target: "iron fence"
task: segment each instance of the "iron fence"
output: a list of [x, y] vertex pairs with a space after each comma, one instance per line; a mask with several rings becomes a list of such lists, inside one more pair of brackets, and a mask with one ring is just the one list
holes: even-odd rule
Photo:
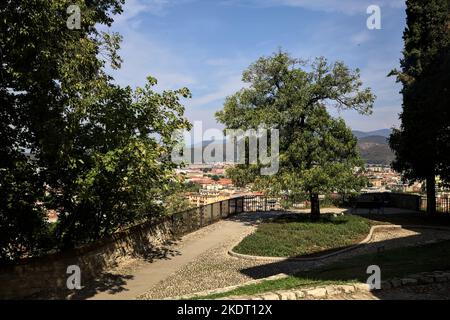
[[244, 212], [244, 201], [243, 197], [237, 197], [193, 208], [167, 216], [172, 225], [172, 230], [178, 234], [185, 234], [199, 229], [225, 218]]
[[[172, 225], [173, 232], [180, 235], [192, 232], [206, 226], [218, 221], [243, 212], [260, 212], [278, 210], [283, 210], [279, 198], [273, 198], [265, 196], [243, 196], [229, 199], [197, 207], [181, 212], [176, 213], [166, 217]], [[414, 210], [426, 210], [426, 197], [404, 194], [383, 194], [385, 202], [383, 206], [389, 206], [401, 208], [406, 208]], [[450, 213], [450, 198], [437, 197], [436, 200], [436, 208], [439, 213]]]
[[[173, 232], [180, 235], [192, 232], [206, 226], [218, 221], [243, 212], [260, 212], [278, 210], [283, 210], [280, 202], [281, 198], [266, 197], [268, 196], [246, 196], [233, 198], [193, 208], [164, 217], [161, 222], [171, 223]], [[408, 209], [425, 211], [427, 204], [427, 198], [414, 195], [402, 194], [390, 194], [383, 194], [384, 206], [388, 206]], [[450, 198], [437, 197], [436, 200], [436, 206], [437, 212], [444, 213], [450, 213]], [[368, 195], [361, 195], [362, 199]]]
[[[449, 214], [450, 212], [450, 198], [446, 197], [436, 197], [436, 211], [439, 213], [444, 213]], [[422, 211], [426, 211], [427, 209], [427, 197], [423, 196], [420, 200], [420, 210]]]
[[282, 208], [280, 204], [280, 199], [263, 196], [246, 196], [243, 198], [244, 204], [244, 212], [268, 211], [277, 210], [281, 210]]
[[165, 218], [172, 226], [173, 232], [180, 235], [192, 232], [206, 226], [218, 221], [243, 212], [251, 212], [264, 211], [281, 210], [279, 199], [262, 196], [246, 196], [244, 197], [238, 197], [216, 202], [193, 208], [181, 212], [175, 213]]

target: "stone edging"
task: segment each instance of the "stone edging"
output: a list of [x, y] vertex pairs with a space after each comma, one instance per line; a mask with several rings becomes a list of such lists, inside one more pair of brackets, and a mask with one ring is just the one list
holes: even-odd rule
[[[367, 293], [373, 290], [365, 283], [354, 283], [356, 284], [332, 285], [304, 288], [263, 293], [252, 296], [239, 296], [220, 298], [217, 300], [291, 300], [314, 299], [326, 299], [341, 294], [349, 294], [359, 292], [363, 292]], [[433, 272], [424, 272], [408, 276], [404, 278], [394, 278], [390, 280], [381, 282], [381, 290], [386, 290], [390, 289], [423, 284], [450, 282], [450, 271], [435, 271]]]
[[450, 228], [446, 227], [436, 226], [414, 225], [376, 225], [372, 226], [367, 237], [363, 240], [356, 244], [340, 250], [327, 254], [316, 257], [307, 258], [291, 257], [281, 257], [259, 256], [243, 254], [233, 251], [233, 248], [239, 244], [242, 240], [242, 239], [234, 245], [228, 252], [229, 255], [237, 258], [249, 260], [278, 262], [281, 261], [304, 261], [302, 262], [318, 261], [358, 248], [366, 244], [371, 242], [374, 232], [379, 229], [410, 228], [431, 229], [447, 231], [450, 231]]

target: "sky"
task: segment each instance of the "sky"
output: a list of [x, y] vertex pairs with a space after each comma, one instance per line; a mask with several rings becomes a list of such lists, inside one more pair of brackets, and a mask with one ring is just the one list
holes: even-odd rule
[[[386, 77], [390, 70], [398, 68], [403, 46], [402, 35], [405, 25], [405, 0], [127, 0], [122, 14], [115, 17], [115, 21], [109, 31], [121, 33], [123, 39], [119, 53], [124, 61], [121, 69], [110, 71], [118, 84], [134, 87], [144, 85], [148, 75], [158, 78], [158, 90], [175, 89], [188, 86], [192, 93], [192, 99], [183, 100], [186, 110], [186, 115], [191, 122], [202, 121], [203, 129], [224, 127], [216, 122], [214, 113], [222, 108], [224, 100], [244, 86], [241, 80], [242, 72], [253, 62], [262, 56], [268, 56], [282, 48], [296, 58], [311, 59], [322, 55], [331, 62], [339, 60], [344, 61], [350, 68], [359, 68], [364, 86], [369, 86], [377, 97], [371, 116], [362, 116], [353, 111], [338, 112], [330, 109], [332, 115], [343, 117], [352, 129], [366, 131], [399, 126], [398, 114], [401, 110], [400, 86], [393, 77]], [[381, 30], [368, 30], [366, 23], [370, 15], [366, 11], [370, 5], [378, 5], [381, 9]]]

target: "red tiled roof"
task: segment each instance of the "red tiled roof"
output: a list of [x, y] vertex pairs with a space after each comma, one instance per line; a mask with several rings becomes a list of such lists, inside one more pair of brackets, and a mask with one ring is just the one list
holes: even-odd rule
[[214, 182], [213, 180], [209, 178], [204, 177], [202, 178], [194, 178], [190, 179], [190, 183], [191, 182], [198, 184], [213, 184]]
[[221, 185], [230, 185], [232, 184], [232, 180], [230, 179], [223, 178], [219, 180], [218, 181], [217, 183]]

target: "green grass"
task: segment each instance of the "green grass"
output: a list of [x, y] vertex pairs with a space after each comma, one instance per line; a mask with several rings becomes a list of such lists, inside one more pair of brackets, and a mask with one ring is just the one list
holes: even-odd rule
[[375, 222], [359, 216], [347, 215], [335, 217], [331, 216], [324, 216], [320, 219], [316, 221], [310, 220], [309, 216], [304, 214], [288, 214], [279, 217], [269, 222], [263, 223], [257, 227], [256, 232], [243, 239], [233, 250], [238, 253], [261, 256], [289, 257], [313, 255], [319, 253], [323, 254], [328, 250], [334, 250], [352, 245], [362, 240], [367, 236], [371, 226]]
[[349, 283], [358, 281], [365, 282], [368, 276], [365, 271], [369, 265], [378, 265], [381, 269], [382, 280], [399, 277], [421, 272], [441, 270], [450, 270], [450, 240], [437, 243], [414, 247], [410, 247], [387, 250], [380, 254], [367, 254], [347, 259], [313, 271], [298, 273], [297, 275], [277, 280], [266, 280], [261, 283], [246, 286], [224, 293], [211, 295], [203, 297], [198, 297], [195, 299], [212, 299], [235, 295], [250, 295], [277, 290], [283, 290], [307, 286]]

